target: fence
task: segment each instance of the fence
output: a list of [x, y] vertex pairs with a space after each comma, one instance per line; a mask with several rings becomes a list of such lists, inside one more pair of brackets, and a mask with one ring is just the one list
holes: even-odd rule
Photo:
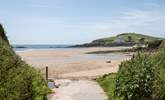
[[48, 76], [49, 78], [48, 73], [48, 66], [44, 67], [39, 69], [39, 70], [45, 79], [48, 80]]

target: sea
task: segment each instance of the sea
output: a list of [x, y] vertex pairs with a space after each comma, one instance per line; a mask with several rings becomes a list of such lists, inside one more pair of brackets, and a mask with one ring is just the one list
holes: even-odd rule
[[16, 51], [21, 51], [34, 50], [42, 50], [55, 49], [62, 49], [71, 48], [69, 47], [73, 45], [56, 45], [50, 44], [52, 45], [48, 44], [34, 44], [36, 45], [32, 44], [34, 45], [24, 44], [18, 44], [20, 45], [16, 44], [18, 45], [12, 45], [13, 49]]

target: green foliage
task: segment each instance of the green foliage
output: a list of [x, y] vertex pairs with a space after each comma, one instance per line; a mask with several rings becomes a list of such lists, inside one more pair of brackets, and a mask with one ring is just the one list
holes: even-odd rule
[[159, 48], [160, 44], [161, 44], [162, 40], [156, 40], [148, 42], [148, 48], [152, 49]]
[[107, 94], [109, 98], [109, 100], [165, 100], [165, 55], [165, 48], [163, 48], [157, 51], [158, 52], [143, 54], [141, 53], [136, 56], [130, 60], [129, 61], [125, 61], [121, 63], [119, 70], [117, 74], [112, 74], [104, 76], [98, 79], [97, 78], [98, 83], [102, 86], [104, 90]]
[[0, 25], [0, 38], [1, 38], [6, 41], [6, 43], [10, 44], [9, 43], [7, 37], [3, 28], [1, 24]]
[[140, 38], [139, 41], [142, 45], [143, 44], [145, 43], [145, 38]]
[[131, 42], [132, 40], [132, 36], [128, 36], [128, 42]]
[[[101, 47], [99, 46], [103, 47], [107, 47], [118, 46], [132, 46], [138, 44], [144, 44], [157, 40], [162, 40], [165, 38], [159, 38], [146, 35], [135, 33], [123, 33], [121, 34], [120, 34], [116, 36], [104, 38], [99, 39], [95, 40], [90, 43], [88, 43], [77, 45], [71, 46], [74, 47]], [[123, 41], [125, 42], [121, 43], [116, 42], [119, 40], [119, 36], [122, 41], [125, 40]]]
[[108, 96], [108, 100], [113, 100], [114, 98], [115, 82], [115, 80], [116, 74], [108, 74], [110, 75], [105, 75], [101, 78], [97, 79], [97, 81], [107, 94]]
[[98, 44], [98, 42], [111, 43], [117, 39], [118, 37], [122, 37], [125, 41], [131, 41], [129, 40], [136, 42], [141, 42], [138, 40], [145, 39], [144, 42], [154, 41], [155, 40], [160, 39], [162, 38], [158, 38], [150, 36], [140, 34], [136, 33], [124, 33], [117, 35], [117, 36], [105, 38], [100, 39], [92, 41], [95, 42], [97, 42]]
[[8, 39], [3, 37], [4, 35], [1, 34], [0, 37], [0, 99], [3, 100], [44, 100], [45, 97], [48, 92], [47, 84], [45, 80], [43, 78], [38, 71], [31, 67], [21, 60], [21, 58], [17, 56], [10, 46], [6, 39]]
[[157, 51], [159, 52], [155, 52], [152, 56], [152, 60], [154, 61], [154, 65], [156, 68], [156, 69], [159, 73], [160, 80], [159, 78], [160, 81], [158, 89], [159, 88], [160, 88], [159, 91], [160, 89], [159, 93], [161, 100], [165, 100], [165, 59], [164, 61], [165, 57], [165, 48], [162, 47], [162, 48]]
[[[161, 79], [159, 75], [158, 64], [159, 63], [155, 61], [155, 56], [151, 56], [147, 54], [139, 54], [134, 58], [133, 58], [129, 61], [122, 62], [120, 66], [118, 74], [116, 80], [116, 85], [115, 94], [117, 97], [121, 97], [125, 100], [159, 100], [162, 98], [163, 92], [164, 84]], [[161, 61], [164, 59], [160, 59]]]

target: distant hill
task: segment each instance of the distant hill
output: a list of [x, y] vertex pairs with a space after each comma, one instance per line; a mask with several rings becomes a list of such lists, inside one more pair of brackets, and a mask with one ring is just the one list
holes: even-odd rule
[[116, 36], [104, 38], [99, 39], [95, 40], [90, 43], [83, 44], [81, 45], [76, 45], [72, 47], [91, 47], [104, 46], [102, 47], [107, 46], [131, 46], [137, 44], [143, 44], [153, 41], [157, 40], [161, 40], [164, 38], [161, 38], [150, 36], [137, 33], [124, 33], [120, 34]]

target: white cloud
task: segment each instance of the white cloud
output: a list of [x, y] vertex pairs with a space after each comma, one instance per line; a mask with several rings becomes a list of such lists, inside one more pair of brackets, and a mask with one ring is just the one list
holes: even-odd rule
[[[149, 4], [145, 4], [147, 5], [154, 8], [154, 9], [137, 10], [129, 9], [128, 11], [120, 12], [119, 16], [103, 16], [99, 18], [95, 17], [93, 21], [89, 15], [89, 19], [83, 17], [69, 16], [56, 16], [59, 14], [51, 15], [51, 16], [46, 13], [42, 16], [41, 12], [36, 12], [36, 14], [27, 13], [11, 12], [3, 11], [3, 9], [1, 9], [0, 18], [1, 21], [6, 27], [7, 32], [9, 36], [9, 39], [15, 43], [45, 43], [45, 41], [49, 43], [54, 43], [52, 42], [59, 43], [82, 43], [86, 42], [91, 41], [98, 38], [110, 36], [125, 32], [134, 32], [145, 33], [149, 35], [160, 36], [164, 36], [165, 38], [165, 10], [160, 8], [159, 5], [153, 4], [155, 3], [151, 3]], [[57, 8], [62, 6], [56, 2], [50, 3], [48, 4], [46, 0], [42, 0], [42, 2], [40, 1], [34, 1], [30, 3], [27, 3], [27, 6], [37, 8], [48, 8], [53, 7]]]
[[149, 35], [162, 36], [162, 34], [165, 38], [165, 27], [164, 29], [165, 23], [165, 11], [157, 9], [158, 10], [133, 10], [121, 13], [121, 16], [119, 16], [110, 20], [111, 21], [107, 20], [107, 22], [102, 22], [104, 23], [99, 22], [94, 23], [88, 26], [88, 30], [95, 33], [99, 33], [103, 35], [105, 35], [104, 33], [111, 35], [114, 33], [116, 34], [124, 32], [138, 32], [145, 33]]
[[[36, 42], [37, 40], [32, 38], [37, 36], [40, 35], [38, 42], [43, 41], [56, 41], [56, 43], [61, 43], [61, 41], [64, 41], [68, 43], [73, 43], [76, 41], [80, 41], [77, 43], [82, 43], [86, 42], [91, 41], [98, 38], [110, 36], [125, 32], [137, 32], [150, 35], [159, 36], [164, 36], [165, 38], [165, 27], [164, 29], [165, 23], [165, 14], [163, 10], [133, 10], [125, 12], [121, 12], [120, 16], [113, 18], [106, 18], [106, 22], [104, 18], [102, 22], [89, 22], [84, 21], [77, 22], [73, 22], [66, 18], [58, 17], [30, 16], [26, 16], [19, 18], [20, 22], [14, 22], [12, 23], [17, 23], [14, 28], [10, 29], [9, 33], [14, 32], [18, 32], [17, 34], [22, 37], [24, 36], [28, 37], [26, 41], [31, 41], [29, 40], [31, 39]], [[17, 38], [18, 43], [22, 43], [25, 40], [18, 39]], [[13, 40], [18, 37], [14, 37], [16, 35], [12, 35], [13, 39], [11, 38]], [[31, 35], [27, 35], [28, 33]]]

